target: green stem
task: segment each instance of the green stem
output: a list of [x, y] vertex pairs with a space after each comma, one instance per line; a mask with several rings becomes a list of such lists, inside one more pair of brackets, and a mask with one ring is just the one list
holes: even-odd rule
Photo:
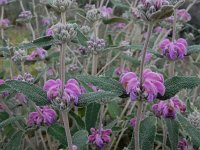
[[62, 110], [64, 111], [61, 111], [64, 124], [65, 131], [66, 133], [67, 141], [69, 150], [73, 150], [73, 147], [71, 135], [69, 123], [68, 112], [66, 110]]
[[136, 124], [134, 128], [134, 132], [135, 146], [135, 150], [140, 150], [140, 145], [139, 140], [140, 142], [139, 136], [139, 132], [141, 120], [143, 107], [143, 101], [138, 101], [137, 115], [136, 118]]

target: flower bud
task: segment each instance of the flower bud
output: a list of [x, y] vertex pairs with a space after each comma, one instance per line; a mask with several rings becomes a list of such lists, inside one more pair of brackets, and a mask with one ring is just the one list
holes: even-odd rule
[[89, 10], [86, 15], [86, 18], [92, 22], [95, 22], [101, 19], [102, 17], [102, 16], [101, 12], [97, 9], [91, 9], [93, 10]]

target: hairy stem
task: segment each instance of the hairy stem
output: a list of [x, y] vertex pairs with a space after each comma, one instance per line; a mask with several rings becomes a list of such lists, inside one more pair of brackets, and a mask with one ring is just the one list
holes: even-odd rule
[[103, 118], [104, 110], [104, 106], [105, 105], [101, 104], [99, 114], [99, 131], [100, 131], [103, 125]]
[[162, 150], [163, 150], [167, 149], [164, 147], [166, 147], [167, 137], [167, 129], [164, 122], [164, 118], [162, 121], [163, 133], [163, 143]]
[[140, 141], [139, 136], [139, 132], [141, 119], [142, 115], [143, 105], [143, 101], [139, 100], [141, 101], [136, 102], [138, 103], [137, 113], [136, 120], [136, 124], [134, 129], [134, 133], [135, 145], [135, 150], [140, 150], [140, 146], [139, 141]]
[[[1, 20], [4, 19], [4, 6], [2, 6], [1, 9]], [[4, 29], [2, 27], [1, 32], [1, 38], [4, 39]]]
[[71, 134], [70, 129], [69, 123], [68, 112], [66, 110], [62, 110], [64, 111], [61, 111], [64, 124], [64, 126], [66, 134], [68, 146], [69, 150], [73, 150], [72, 147], [73, 147]]
[[[138, 103], [137, 113], [136, 120], [136, 124], [134, 130], [135, 147], [135, 150], [140, 150], [139, 137], [139, 132], [141, 119], [143, 107], [142, 94], [143, 93], [140, 93], [140, 97]], [[144, 44], [143, 51], [142, 58], [140, 66], [140, 88], [142, 92], [143, 77], [143, 74], [145, 62], [145, 58], [147, 51], [148, 46], [150, 39], [153, 27], [153, 23], [149, 23], [148, 27], [147, 36], [147, 37]]]
[[143, 78], [143, 74], [145, 62], [145, 58], [147, 51], [148, 46], [150, 39], [153, 28], [153, 24], [151, 23], [150, 22], [148, 26], [147, 37], [145, 41], [142, 53], [142, 58], [140, 66], [140, 88], [142, 89]]

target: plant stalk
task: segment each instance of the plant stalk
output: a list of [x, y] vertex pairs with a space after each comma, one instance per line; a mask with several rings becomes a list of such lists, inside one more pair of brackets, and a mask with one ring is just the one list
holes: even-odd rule
[[73, 150], [73, 147], [71, 135], [69, 123], [68, 112], [66, 110], [62, 110], [64, 111], [61, 111], [64, 124], [65, 131], [66, 133], [67, 141], [69, 150]]

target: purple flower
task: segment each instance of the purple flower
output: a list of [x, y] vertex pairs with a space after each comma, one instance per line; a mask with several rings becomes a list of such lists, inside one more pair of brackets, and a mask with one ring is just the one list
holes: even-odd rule
[[187, 47], [188, 45], [186, 40], [182, 38], [177, 39], [179, 40], [173, 41], [175, 42], [168, 40], [170, 39], [165, 39], [162, 41], [161, 42], [159, 45], [159, 46], [162, 51], [162, 55], [165, 55], [168, 59], [173, 60], [177, 59], [175, 58], [183, 59], [184, 57], [187, 53]]
[[164, 95], [165, 91], [165, 89], [163, 75], [162, 75], [158, 73], [153, 72], [149, 69], [145, 69], [143, 73], [143, 80], [142, 89], [139, 88], [139, 81], [137, 75], [133, 72], [129, 72], [121, 75], [120, 80], [120, 81], [125, 89], [128, 95], [129, 93], [132, 101], [136, 100], [138, 95], [140, 94], [140, 92], [141, 90], [143, 94], [146, 99], [150, 102], [152, 102], [157, 96], [157, 94]]
[[184, 138], [180, 140], [179, 139], [178, 146], [178, 150], [188, 150], [188, 141]]
[[110, 7], [103, 6], [100, 10], [101, 13], [103, 17], [108, 17], [113, 13], [113, 9]]
[[42, 48], [38, 48], [32, 52], [32, 53], [25, 58], [29, 61], [37, 60], [36, 59], [38, 58], [42, 60], [46, 58], [47, 54], [47, 51]]
[[4, 5], [8, 4], [8, 0], [0, 0], [0, 5]]
[[[4, 91], [1, 93], [3, 97], [9, 96], [9, 92]], [[5, 81], [1, 79], [0, 80], [0, 85], [5, 84]]]
[[42, 25], [45, 26], [49, 26], [51, 23], [50, 19], [46, 18], [43, 18], [41, 21]]
[[110, 129], [105, 129], [101, 128], [100, 132], [99, 129], [91, 128], [90, 131], [91, 131], [91, 135], [89, 135], [88, 139], [90, 143], [92, 143], [99, 147], [99, 148], [103, 148], [104, 147], [106, 143], [110, 143], [111, 141], [110, 135], [112, 132], [112, 130]]
[[123, 70], [121, 67], [117, 67], [117, 69], [116, 67], [114, 72], [118, 75], [122, 75], [120, 74], [124, 73], [130, 72], [130, 69], [127, 67], [126, 66]]
[[[78, 98], [81, 94], [81, 89], [78, 82], [74, 79], [69, 79], [71, 80], [68, 80], [64, 87], [64, 91], [62, 97], [63, 102], [67, 104], [68, 103], [73, 101], [77, 106], [78, 102]], [[59, 79], [55, 80], [48, 80], [44, 85], [43, 90], [47, 92], [47, 96], [49, 100], [51, 100], [55, 99], [55, 98], [60, 96], [61, 86], [61, 80]]]
[[144, 8], [145, 6], [145, 9], [155, 9], [156, 11], [160, 9], [161, 7], [165, 5], [169, 5], [169, 4], [168, 0], [141, 0], [141, 4], [142, 4]]
[[126, 23], [116, 23], [115, 25], [114, 23], [114, 28], [117, 30], [124, 29], [126, 25]]
[[72, 150], [78, 150], [78, 147], [75, 145], [73, 145], [72, 148]]
[[18, 16], [21, 21], [30, 21], [32, 19], [32, 15], [31, 11], [23, 11], [18, 15], [20, 16]]
[[45, 106], [41, 108], [37, 107], [37, 111], [35, 112], [33, 112], [29, 113], [28, 118], [28, 123], [27, 121], [28, 126], [41, 125], [45, 125], [49, 126], [55, 122], [56, 120], [57, 115], [55, 111], [52, 109], [46, 106]]
[[54, 34], [54, 32], [52, 28], [48, 28], [46, 31], [46, 36], [53, 36]]
[[188, 11], [184, 9], [181, 9], [177, 10], [177, 17], [180, 21], [187, 22], [191, 20], [191, 15], [187, 12]]
[[136, 118], [132, 118], [130, 121], [131, 126], [134, 127], [135, 127], [137, 120]]
[[166, 101], [161, 101], [158, 103], [153, 105], [152, 108], [152, 109], [157, 117], [161, 117], [175, 119], [176, 115], [176, 113], [177, 111], [182, 112], [182, 113], [186, 111], [186, 105], [176, 96], [174, 97], [173, 97]]
[[17, 98], [20, 102], [21, 103], [27, 103], [27, 99], [25, 95], [22, 93], [17, 93], [15, 97], [16, 97], [16, 100]]
[[160, 95], [164, 95], [165, 91], [164, 80], [163, 75], [158, 73], [153, 72], [149, 69], [145, 69], [147, 70], [144, 70], [143, 77], [143, 82], [144, 80], [143, 85], [144, 95], [148, 96], [147, 97], [147, 100], [150, 102], [152, 102], [156, 97], [159, 92]]
[[56, 73], [55, 69], [51, 68], [50, 67], [47, 71], [47, 75], [50, 76], [52, 76], [56, 74]]
[[10, 21], [7, 19], [0, 19], [0, 28], [6, 28], [10, 25]]

